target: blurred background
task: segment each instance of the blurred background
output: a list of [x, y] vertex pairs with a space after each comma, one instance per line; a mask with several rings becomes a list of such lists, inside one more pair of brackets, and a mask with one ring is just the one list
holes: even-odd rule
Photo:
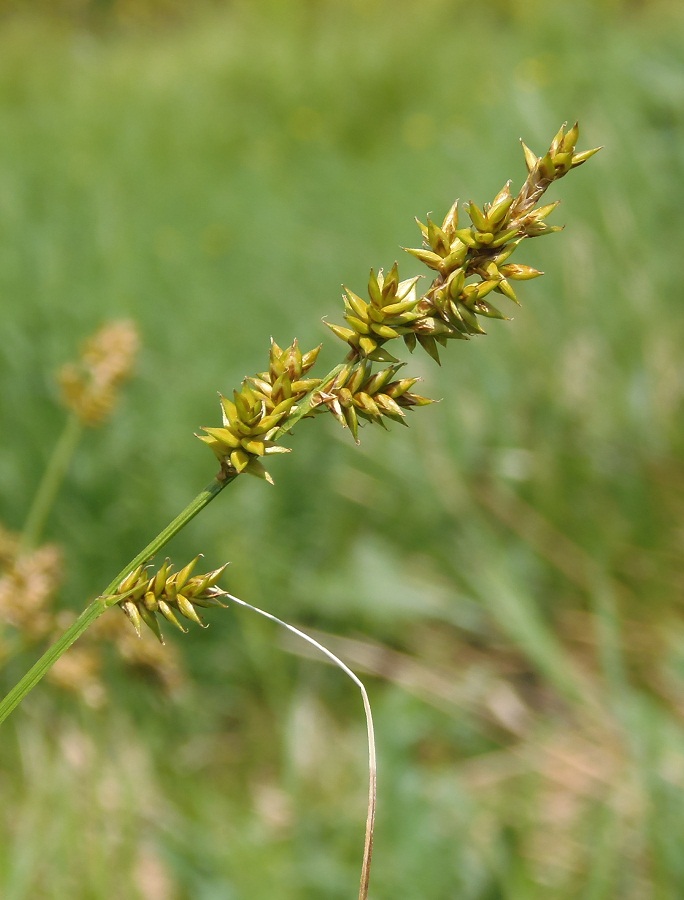
[[[486, 337], [449, 346], [441, 368], [417, 352], [408, 368], [441, 403], [413, 413], [410, 429], [364, 429], [360, 448], [330, 419], [302, 425], [290, 442], [295, 452], [270, 464], [276, 486], [240, 478], [167, 548], [179, 566], [203, 551], [207, 570], [230, 560], [226, 589], [318, 635], [365, 679], [374, 705], [379, 748], [379, 807], [371, 897], [442, 900], [684, 897], [684, 610], [682, 605], [684, 516], [683, 340], [684, 12], [677, 2], [622, 0], [472, 4], [455, 0], [309, 0], [193, 3], [164, 0], [0, 1], [0, 508], [6, 565], [1, 653], [4, 692], [37, 657], [50, 631], [79, 609], [213, 477], [216, 463], [192, 432], [219, 421], [217, 397], [266, 364], [269, 338], [310, 348], [322, 341], [321, 373], [339, 361], [339, 346], [320, 320], [341, 321], [340, 282], [362, 294], [370, 268], [400, 262], [404, 278], [422, 271], [400, 248], [419, 243], [413, 216], [441, 218], [455, 198], [489, 201], [509, 177], [517, 190], [526, 175], [518, 137], [542, 154], [562, 121], [581, 121], [580, 150], [604, 144], [601, 154], [551, 190], [564, 233], [527, 244], [515, 257], [548, 273], [520, 288], [523, 305], [510, 323], [493, 322]], [[365, 725], [358, 691], [342, 674], [248, 611], [208, 612], [209, 630], [168, 636], [163, 655], [150, 633], [138, 644], [89, 633], [3, 727], [0, 748], [0, 894], [4, 899], [289, 900], [355, 897], [366, 812]], [[142, 342], [134, 373], [108, 423], [83, 434], [45, 531], [42, 563], [25, 583], [37, 597], [7, 587], [13, 545], [65, 422], [56, 373], [106, 321], [134, 320]]]

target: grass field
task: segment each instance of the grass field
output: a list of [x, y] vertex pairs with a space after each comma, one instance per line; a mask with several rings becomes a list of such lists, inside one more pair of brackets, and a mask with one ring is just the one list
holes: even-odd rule
[[[179, 20], [133, 22], [123, 2], [98, 21], [5, 13], [0, 20], [0, 436], [0, 521], [18, 531], [62, 423], [54, 372], [106, 318], [133, 317], [140, 327], [144, 351], [114, 421], [84, 438], [46, 532], [66, 553], [60, 606], [78, 610], [213, 476], [214, 461], [192, 432], [219, 419], [216, 397], [265, 364], [269, 340], [324, 343], [322, 371], [339, 352], [320, 319], [341, 320], [340, 282], [361, 293], [370, 268], [400, 262], [404, 278], [420, 270], [399, 248], [419, 241], [413, 215], [442, 217], [455, 197], [488, 201], [509, 177], [517, 188], [525, 173], [518, 137], [541, 153], [563, 120], [581, 120], [581, 149], [604, 144], [603, 153], [552, 189], [566, 230], [519, 252], [547, 275], [523, 286], [512, 323], [492, 322], [487, 337], [450, 347], [441, 368], [416, 354], [409, 365], [440, 404], [413, 413], [410, 429], [365, 429], [360, 448], [331, 421], [300, 427], [290, 456], [272, 464], [275, 488], [247, 479], [231, 487], [168, 548], [180, 563], [203, 551], [209, 569], [230, 559], [227, 589], [317, 634], [366, 680], [377, 720], [380, 797], [371, 896], [377, 900], [675, 899], [684, 896], [684, 649], [683, 584], [684, 452], [681, 288], [684, 184], [684, 17], [675, 3], [451, 3], [447, 0], [220, 4]], [[344, 677], [242, 609], [210, 614], [211, 628], [167, 643], [178, 667], [166, 687], [106, 654], [106, 694], [95, 701], [42, 684], [3, 727], [0, 745], [0, 896], [5, 900], [240, 900], [355, 897], [365, 815], [365, 729], [358, 695]], [[8, 657], [1, 684], [8, 689], [38, 651]]]

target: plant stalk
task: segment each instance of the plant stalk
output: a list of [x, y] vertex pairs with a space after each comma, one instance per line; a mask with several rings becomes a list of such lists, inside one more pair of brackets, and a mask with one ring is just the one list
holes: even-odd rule
[[0, 702], [0, 723], [2, 723], [24, 698], [38, 683], [59, 658], [102, 613], [117, 602], [116, 591], [119, 584], [129, 573], [152, 558], [229, 484], [236, 476], [229, 476], [222, 480], [216, 478], [170, 523], [135, 557], [112, 580], [101, 595], [91, 602], [75, 621], [64, 633], [43, 655]]

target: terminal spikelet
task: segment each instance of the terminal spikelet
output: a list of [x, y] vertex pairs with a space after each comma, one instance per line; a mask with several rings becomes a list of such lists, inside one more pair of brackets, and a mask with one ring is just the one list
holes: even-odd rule
[[422, 315], [414, 320], [402, 337], [411, 351], [418, 343], [439, 363], [438, 345], [446, 346], [448, 339], [467, 339], [473, 335], [485, 333], [479, 318], [507, 318], [489, 299], [490, 294], [497, 292], [518, 305], [518, 297], [510, 281], [522, 281], [537, 277], [543, 273], [527, 265], [508, 263], [509, 259], [524, 239], [560, 231], [562, 227], [548, 224], [545, 219], [558, 207], [559, 201], [542, 206], [536, 205], [550, 185], [592, 157], [600, 148], [580, 153], [574, 152], [580, 129], [575, 125], [569, 130], [561, 127], [545, 156], [538, 157], [523, 144], [528, 176], [517, 196], [512, 195], [509, 180], [490, 202], [479, 206], [473, 201], [462, 205], [471, 223], [459, 228], [458, 200], [454, 203], [440, 226], [428, 218], [426, 225], [418, 221], [423, 237], [423, 247], [407, 248], [407, 252], [422, 262], [436, 273], [431, 286], [414, 308]]

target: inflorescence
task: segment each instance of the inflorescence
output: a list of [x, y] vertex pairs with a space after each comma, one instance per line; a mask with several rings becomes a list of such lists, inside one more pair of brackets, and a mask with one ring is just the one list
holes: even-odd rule
[[[508, 181], [491, 202], [479, 207], [473, 201], [462, 205], [470, 221], [459, 226], [459, 201], [453, 204], [440, 226], [427, 217], [427, 224], [417, 221], [423, 237], [422, 248], [404, 248], [435, 273], [426, 293], [417, 293], [418, 277], [400, 281], [396, 262], [388, 273], [371, 271], [365, 300], [345, 286], [343, 298], [345, 326], [326, 322], [331, 331], [349, 346], [345, 361], [332, 378], [322, 380], [306, 377], [316, 360], [320, 347], [302, 355], [296, 340], [285, 351], [272, 341], [268, 371], [246, 378], [231, 400], [221, 395], [223, 422], [220, 427], [205, 427], [199, 439], [208, 444], [220, 462], [224, 479], [245, 472], [272, 481], [261, 461], [264, 456], [290, 451], [278, 443], [294, 416], [301, 417], [300, 404], [306, 403], [306, 416], [329, 410], [358, 442], [359, 419], [385, 425], [387, 419], [405, 423], [406, 410], [433, 402], [411, 391], [418, 378], [396, 378], [402, 364], [386, 347], [400, 337], [411, 352], [419, 345], [439, 364], [439, 350], [453, 340], [465, 340], [485, 332], [480, 319], [508, 317], [491, 302], [495, 294], [519, 304], [512, 282], [529, 280], [544, 273], [527, 265], [509, 261], [523, 240], [562, 230], [546, 221], [559, 202], [537, 205], [548, 187], [594, 155], [600, 148], [577, 153], [578, 124], [571, 128], [561, 127], [546, 154], [538, 157], [523, 143], [528, 177], [515, 197]], [[390, 366], [374, 372], [377, 363]]]
[[[348, 346], [344, 362], [323, 379], [309, 377], [321, 347], [302, 353], [296, 340], [284, 350], [272, 340], [267, 370], [246, 378], [230, 398], [220, 395], [222, 425], [203, 428], [199, 439], [207, 444], [220, 462], [219, 480], [227, 480], [245, 472], [273, 482], [262, 461], [268, 455], [290, 452], [278, 442], [300, 418], [328, 411], [358, 440], [359, 427], [365, 421], [386, 426], [388, 420], [406, 424], [406, 411], [434, 402], [412, 391], [419, 378], [398, 376], [404, 364], [388, 350], [388, 344], [402, 340], [411, 353], [418, 345], [439, 364], [439, 351], [454, 340], [466, 340], [485, 333], [480, 320], [508, 318], [492, 301], [497, 294], [519, 305], [513, 283], [533, 279], [544, 273], [527, 265], [511, 262], [511, 257], [524, 240], [563, 230], [546, 222], [560, 201], [538, 205], [549, 186], [592, 157], [600, 148], [577, 153], [578, 126], [560, 128], [546, 154], [539, 157], [522, 144], [528, 175], [517, 196], [512, 194], [509, 180], [490, 202], [480, 207], [471, 201], [462, 205], [469, 221], [459, 223], [459, 201], [452, 205], [440, 226], [427, 217], [426, 225], [419, 221], [423, 246], [405, 250], [435, 273], [426, 293], [418, 293], [419, 276], [400, 281], [397, 262], [387, 273], [371, 270], [365, 299], [344, 286], [344, 325], [325, 323]], [[225, 567], [201, 576], [190, 577], [196, 560], [174, 575], [168, 562], [151, 578], [142, 565], [121, 582], [115, 598], [139, 633], [143, 622], [161, 639], [157, 613], [184, 631], [176, 613], [202, 625], [195, 607], [224, 606], [220, 598], [228, 596], [215, 585]]]

